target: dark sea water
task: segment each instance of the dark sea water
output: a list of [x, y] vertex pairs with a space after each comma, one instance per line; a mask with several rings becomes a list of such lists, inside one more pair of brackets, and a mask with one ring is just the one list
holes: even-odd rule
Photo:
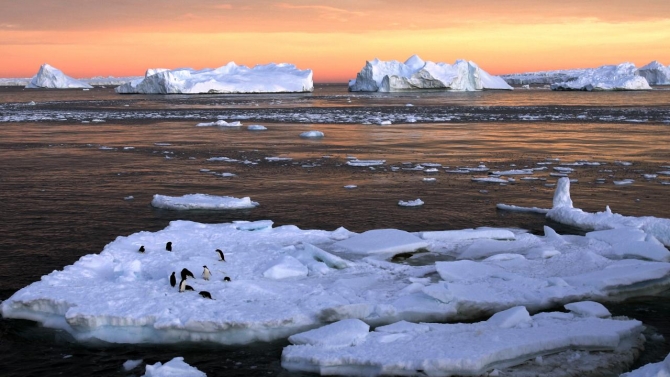
[[[54, 270], [71, 264], [84, 255], [98, 252], [115, 238], [144, 230], [157, 231], [176, 218], [208, 223], [270, 219], [277, 225], [293, 224], [305, 229], [335, 229], [341, 226], [353, 231], [390, 227], [409, 231], [458, 229], [482, 226], [522, 227], [540, 235], [546, 222], [544, 216], [497, 211], [496, 203], [549, 208], [553, 194], [551, 169], [533, 174], [547, 181], [517, 181], [504, 186], [471, 182], [471, 177], [487, 174], [448, 174], [442, 169], [435, 175], [404, 169], [420, 163], [438, 163], [451, 169], [483, 163], [493, 170], [519, 169], [557, 158], [562, 162], [597, 161], [604, 165], [575, 167], [572, 197], [576, 206], [589, 211], [601, 211], [607, 206], [624, 215], [670, 217], [670, 185], [661, 185], [670, 175], [647, 180], [640, 175], [670, 170], [670, 91], [593, 93], [520, 90], [513, 92], [360, 94], [348, 93], [343, 85], [318, 85], [314, 93], [277, 95], [121, 96], [106, 88], [58, 91], [0, 87], [0, 301]], [[63, 333], [38, 327], [33, 322], [1, 319], [0, 324], [0, 376], [116, 376], [143, 375], [144, 365], [127, 373], [120, 368], [127, 359], [141, 359], [150, 364], [179, 356], [209, 375], [295, 375], [281, 370], [280, 357], [285, 341], [240, 347], [226, 347], [212, 344], [157, 346], [75, 344]], [[247, 211], [214, 212], [202, 211], [180, 212], [155, 209], [149, 204], [154, 194], [182, 195], [192, 193], [250, 197], [262, 205]], [[669, 306], [667, 294], [608, 305], [613, 313], [637, 318], [670, 340]], [[652, 341], [639, 363], [660, 361], [670, 352], [667, 341]], [[363, 159], [385, 159], [387, 165], [373, 169], [346, 166], [348, 156]], [[197, 123], [218, 120], [242, 120], [243, 128], [195, 127]], [[396, 202], [420, 198], [426, 203], [420, 208], [401, 208]], [[316, 140], [300, 138], [300, 132], [321, 130], [326, 137]], [[212, 157], [227, 157], [252, 163], [206, 161]], [[263, 124], [268, 130], [255, 133], [246, 129], [249, 124]], [[635, 179], [631, 186], [615, 186], [612, 180]], [[291, 157], [291, 161], [267, 161], [265, 157]], [[373, 123], [393, 118], [391, 126]], [[235, 173], [235, 177], [222, 177], [211, 173]], [[348, 183], [359, 186], [354, 191], [342, 188]], [[421, 181], [426, 176], [438, 178], [435, 183]], [[551, 223], [561, 232], [575, 232]]]

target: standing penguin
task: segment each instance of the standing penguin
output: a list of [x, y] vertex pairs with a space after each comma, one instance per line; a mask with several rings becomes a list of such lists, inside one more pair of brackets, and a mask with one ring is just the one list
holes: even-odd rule
[[145, 251], [145, 247], [142, 245], [141, 245], [138, 251], [142, 253], [146, 252]]
[[195, 278], [192, 272], [185, 268], [184, 267], [181, 271], [181, 278], [182, 280], [186, 280], [186, 278], [190, 276], [190, 277], [195, 279]]
[[176, 283], [175, 271], [174, 273], [173, 271], [169, 279], [170, 281], [170, 285], [173, 287], [175, 287]]
[[221, 261], [225, 261], [225, 258], [223, 253], [220, 249], [216, 249], [216, 251], [219, 255]]
[[172, 242], [167, 242], [165, 247], [167, 251], [171, 252], [172, 250]]
[[207, 267], [206, 265], [202, 267], [204, 268], [202, 275], [202, 276], [204, 280], [209, 280], [211, 276], [211, 272], [210, 271]]

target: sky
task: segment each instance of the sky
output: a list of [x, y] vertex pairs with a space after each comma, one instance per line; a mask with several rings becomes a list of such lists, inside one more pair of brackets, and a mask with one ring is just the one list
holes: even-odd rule
[[32, 77], [43, 63], [48, 63], [75, 78], [98, 76], [140, 76], [149, 68], [216, 68], [231, 61], [248, 66], [283, 62], [295, 64], [299, 69], [313, 69], [315, 82], [344, 82], [354, 77], [367, 60], [375, 59], [403, 61], [415, 53], [425, 60], [452, 63], [458, 59], [472, 60], [489, 73], [496, 74], [559, 69], [595, 67], [629, 61], [641, 66], [655, 60], [670, 65], [670, 1], [665, 0], [457, 0], [159, 0], [0, 0], [0, 77]]

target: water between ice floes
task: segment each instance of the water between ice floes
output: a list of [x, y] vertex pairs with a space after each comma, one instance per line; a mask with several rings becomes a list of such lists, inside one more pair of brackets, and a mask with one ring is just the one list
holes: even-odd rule
[[[70, 107], [86, 112], [106, 108], [149, 111], [167, 109], [197, 113], [199, 109], [218, 109], [223, 117], [227, 108], [326, 108], [330, 106], [350, 106], [384, 116], [385, 112], [410, 103], [419, 106], [503, 106], [507, 113], [522, 115], [534, 106], [554, 106], [558, 115], [569, 105], [606, 111], [606, 105], [626, 106], [642, 114], [648, 105], [667, 105], [668, 92], [621, 93], [493, 92], [442, 94], [355, 95], [340, 87], [318, 86], [313, 94], [277, 96], [117, 96], [109, 90], [73, 91], [27, 91], [16, 89], [0, 89], [0, 119], [4, 110], [20, 114], [27, 113], [16, 103], [41, 102], [64, 117], [64, 121], [0, 122], [0, 250], [0, 300], [45, 274], [71, 264], [85, 254], [97, 253], [117, 236], [164, 228], [170, 220], [183, 219], [204, 222], [270, 219], [277, 225], [292, 224], [304, 228], [333, 230], [341, 225], [353, 231], [392, 227], [410, 231], [456, 229], [483, 226], [522, 227], [539, 233], [546, 221], [542, 215], [496, 211], [497, 202], [550, 208], [555, 178], [549, 175], [552, 166], [584, 160], [603, 164], [574, 167], [571, 198], [583, 210], [600, 211], [608, 204], [616, 211], [625, 215], [670, 217], [669, 186], [659, 184], [670, 176], [646, 179], [642, 176], [670, 169], [670, 135], [667, 122], [636, 123], [598, 119], [591, 123], [547, 122], [410, 123], [389, 125], [281, 123], [250, 119], [237, 128], [194, 127], [201, 119], [124, 119], [82, 123], [66, 119]], [[242, 347], [199, 346], [82, 346], [70, 343], [64, 334], [38, 328], [29, 322], [0, 320], [0, 375], [124, 375], [120, 367], [125, 360], [143, 358], [149, 364], [185, 355], [186, 361], [211, 375], [288, 375], [280, 367], [280, 353], [286, 341]], [[191, 193], [250, 197], [261, 205], [251, 210], [224, 212], [179, 212], [152, 208], [149, 204], [154, 194], [182, 195]], [[612, 312], [640, 319], [670, 339], [667, 300], [649, 298], [609, 307]], [[549, 166], [547, 171], [536, 170], [528, 180], [514, 175], [515, 181], [506, 185], [471, 182], [471, 176], [487, 177], [486, 171], [463, 174], [445, 172], [483, 164], [495, 171]], [[651, 342], [641, 362], [659, 361], [668, 353], [667, 341]], [[383, 166], [352, 167], [345, 164], [352, 158], [387, 161]], [[327, 136], [317, 140], [299, 138], [302, 131], [319, 130]], [[420, 198], [425, 204], [417, 208], [402, 208], [396, 203]], [[268, 130], [251, 132], [245, 128], [250, 124], [263, 124]], [[613, 180], [635, 179], [632, 185], [615, 186]], [[429, 174], [416, 167], [423, 163], [439, 172]], [[429, 255], [405, 263], [432, 263]], [[207, 161], [213, 157], [228, 157], [228, 161]], [[436, 181], [423, 181], [427, 175]]]

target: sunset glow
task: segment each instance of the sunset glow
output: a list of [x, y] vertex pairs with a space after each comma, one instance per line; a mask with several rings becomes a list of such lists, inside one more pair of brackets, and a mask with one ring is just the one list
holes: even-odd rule
[[505, 2], [490, 0], [467, 2], [436, 0], [413, 2], [395, 0], [383, 1], [334, 1], [314, 0], [260, 1], [158, 0], [138, 1], [36, 0], [0, 1], [0, 77], [31, 77], [42, 63], [49, 63], [74, 77], [142, 75], [147, 68], [218, 67], [230, 61], [250, 66], [272, 62], [290, 62], [302, 69], [313, 69], [316, 82], [342, 82], [354, 77], [366, 61], [374, 58], [403, 60], [413, 54], [419, 54], [423, 59], [451, 63], [458, 59], [472, 60], [492, 74], [599, 66], [630, 61], [639, 66], [654, 60], [670, 64], [670, 2], [649, 0], [636, 3], [633, 8], [628, 1], [543, 1], [517, 0]]

